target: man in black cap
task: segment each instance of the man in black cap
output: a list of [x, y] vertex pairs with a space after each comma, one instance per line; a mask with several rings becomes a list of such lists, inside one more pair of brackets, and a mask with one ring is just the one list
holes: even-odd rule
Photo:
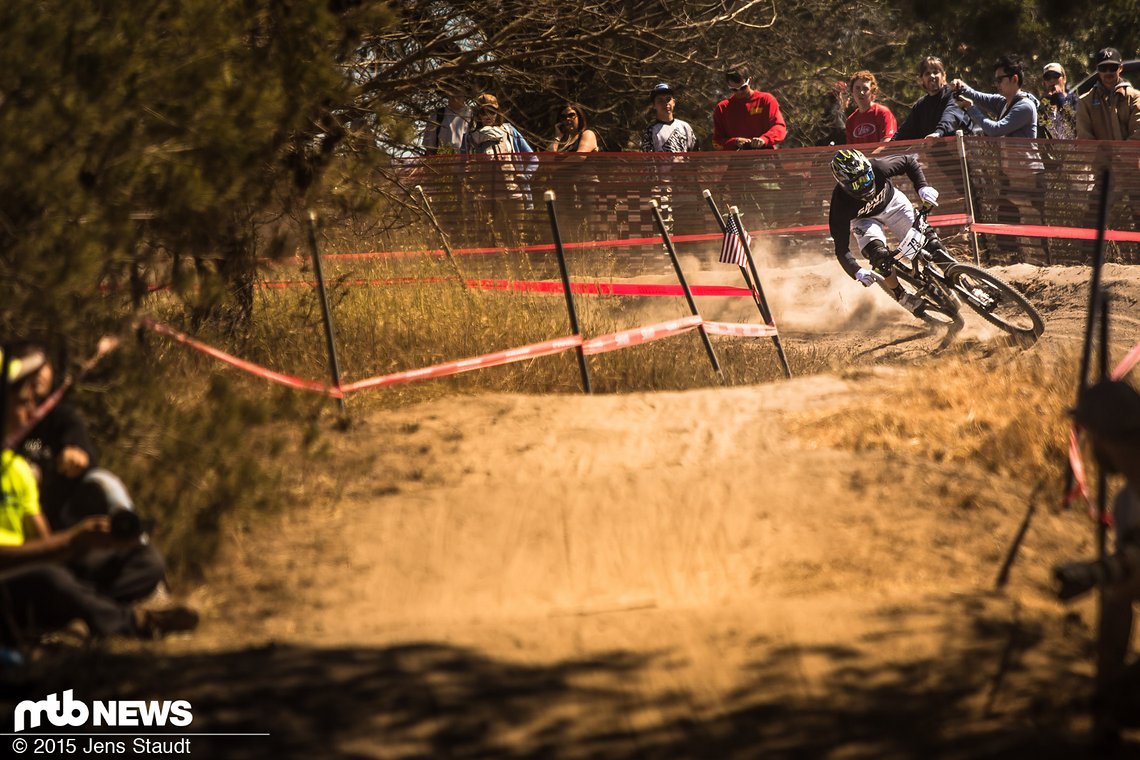
[[1103, 140], [1140, 140], [1140, 93], [1121, 77], [1122, 59], [1120, 52], [1114, 48], [1104, 48], [1094, 56], [1098, 81], [1091, 89], [1079, 98], [1077, 110], [1077, 138]]
[[655, 111], [656, 121], [644, 130], [641, 137], [640, 145], [642, 152], [668, 152], [675, 153], [697, 151], [697, 139], [690, 124], [673, 116], [676, 103], [671, 87], [665, 83], [659, 83], [650, 92], [650, 104]]
[[1112, 511], [1116, 542], [1114, 558], [1120, 568], [1118, 581], [1105, 586], [1097, 645], [1098, 675], [1095, 722], [1098, 743], [1113, 744], [1118, 741], [1120, 727], [1140, 725], [1140, 665], [1134, 664], [1125, 670], [1125, 661], [1129, 652], [1133, 618], [1133, 603], [1140, 600], [1140, 393], [1122, 380], [1102, 380], [1082, 392], [1072, 413], [1074, 420], [1085, 430], [1099, 464], [1107, 473], [1122, 475], [1127, 482], [1116, 495]]

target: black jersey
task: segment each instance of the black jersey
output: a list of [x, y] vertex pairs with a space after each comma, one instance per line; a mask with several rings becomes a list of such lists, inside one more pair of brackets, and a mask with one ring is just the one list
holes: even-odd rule
[[870, 159], [874, 176], [874, 191], [869, 200], [863, 201], [848, 194], [838, 184], [834, 188], [830, 204], [829, 221], [830, 233], [834, 241], [836, 257], [849, 276], [854, 277], [859, 265], [850, 251], [850, 224], [854, 219], [874, 216], [883, 212], [897, 191], [889, 179], [906, 173], [917, 190], [928, 185], [916, 155], [908, 154], [878, 159]]

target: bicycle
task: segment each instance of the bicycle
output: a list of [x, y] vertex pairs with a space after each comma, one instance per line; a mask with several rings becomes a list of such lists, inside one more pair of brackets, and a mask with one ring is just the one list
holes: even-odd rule
[[[917, 208], [913, 226], [893, 254], [892, 268], [909, 287], [909, 291], [924, 301], [914, 312], [915, 316], [933, 325], [946, 326], [955, 333], [965, 325], [960, 310], [963, 302], [986, 320], [1025, 344], [1033, 344], [1045, 330], [1044, 321], [1033, 305], [1016, 289], [997, 276], [975, 265], [957, 262], [945, 247], [926, 219], [932, 207], [924, 205]], [[874, 270], [879, 277], [887, 277], [891, 272]]]

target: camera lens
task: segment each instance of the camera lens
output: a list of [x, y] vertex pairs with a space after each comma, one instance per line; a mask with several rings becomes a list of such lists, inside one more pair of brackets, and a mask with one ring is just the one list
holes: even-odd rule
[[124, 539], [128, 539], [137, 538], [142, 532], [142, 525], [141, 520], [137, 514], [131, 510], [125, 509], [117, 509], [111, 513], [111, 534], [117, 538]]

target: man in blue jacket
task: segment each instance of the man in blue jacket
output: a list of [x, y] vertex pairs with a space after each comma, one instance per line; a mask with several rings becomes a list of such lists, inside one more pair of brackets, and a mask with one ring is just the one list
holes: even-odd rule
[[[994, 66], [994, 83], [998, 93], [981, 92], [972, 88], [959, 78], [952, 81], [951, 87], [959, 104], [987, 136], [1037, 137], [1037, 117], [1038, 101], [1035, 96], [1023, 90], [1024, 70], [1020, 60], [1011, 56], [1002, 56]], [[985, 107], [986, 114], [979, 106]]]

